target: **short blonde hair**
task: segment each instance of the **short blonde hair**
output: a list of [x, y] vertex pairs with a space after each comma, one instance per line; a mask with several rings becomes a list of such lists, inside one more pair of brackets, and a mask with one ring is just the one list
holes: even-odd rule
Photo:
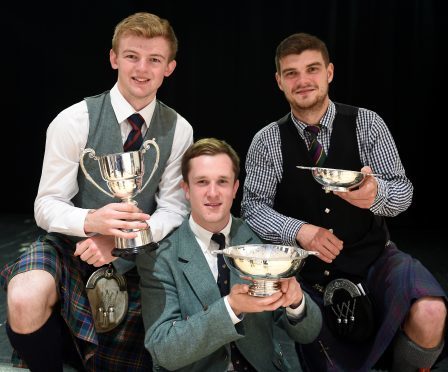
[[129, 34], [147, 38], [162, 37], [168, 41], [171, 52], [169, 58], [170, 61], [174, 60], [176, 56], [178, 47], [178, 41], [173, 29], [168, 21], [153, 14], [144, 12], [140, 12], [129, 16], [121, 21], [115, 28], [114, 34], [112, 40], [112, 48], [115, 53], [118, 54], [118, 50], [120, 39], [124, 36]]

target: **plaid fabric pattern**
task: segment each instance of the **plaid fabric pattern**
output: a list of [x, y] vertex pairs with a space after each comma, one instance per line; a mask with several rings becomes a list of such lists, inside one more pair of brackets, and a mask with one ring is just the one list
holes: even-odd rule
[[[413, 301], [424, 296], [432, 296], [443, 297], [447, 301], [445, 292], [433, 276], [420, 262], [409, 255], [397, 249], [394, 244], [390, 243], [369, 271], [366, 283], [368, 294], [372, 301], [377, 318], [377, 332], [374, 339], [361, 343], [344, 343], [334, 337], [324, 322], [322, 330], [316, 341], [308, 345], [298, 345], [300, 357], [305, 371], [369, 371], [378, 361], [390, 344], [408, 312]], [[311, 287], [308, 283], [301, 283], [303, 287], [323, 310], [322, 295]], [[448, 343], [445, 339], [445, 349]]]
[[[85, 365], [87, 371], [152, 371], [152, 364], [150, 355], [144, 347], [144, 328], [141, 313], [139, 278], [135, 270], [131, 270], [126, 276], [129, 300], [129, 307], [127, 315], [121, 324], [110, 332], [100, 334], [96, 333], [87, 296], [85, 290], [85, 283], [96, 268], [86, 264], [78, 258], [73, 256], [74, 246], [70, 240], [55, 236], [51, 234], [40, 238], [25, 252], [15, 261], [6, 265], [0, 272], [0, 283], [6, 291], [8, 281], [16, 274], [36, 269], [45, 270], [53, 276], [58, 284], [59, 294], [61, 301], [61, 314], [76, 339], [76, 346]], [[16, 353], [13, 357], [13, 363], [19, 366], [24, 366], [23, 362], [18, 360]]]

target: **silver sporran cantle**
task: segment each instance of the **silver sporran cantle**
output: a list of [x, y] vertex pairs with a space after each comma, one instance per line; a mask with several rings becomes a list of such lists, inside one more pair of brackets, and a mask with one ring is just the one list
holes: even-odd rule
[[307, 251], [298, 247], [268, 244], [246, 244], [242, 245], [231, 246], [221, 250], [211, 251], [215, 254], [223, 254], [225, 262], [230, 269], [241, 278], [252, 281], [252, 283], [249, 287], [249, 294], [253, 296], [264, 297], [272, 295], [280, 290], [280, 282], [282, 278], [288, 278], [294, 276], [303, 266], [305, 262], [305, 258], [311, 255], [317, 255], [320, 253], [313, 251]]
[[[98, 189], [107, 195], [113, 198], [118, 198], [125, 202], [137, 205], [137, 202], [133, 198], [145, 189], [158, 167], [160, 155], [160, 150], [154, 139], [144, 141], [141, 150], [112, 154], [101, 156], [96, 156], [95, 151], [90, 148], [83, 149], [80, 159], [80, 166], [87, 179]], [[130, 239], [115, 237], [115, 248], [111, 254], [117, 257], [124, 257], [130, 255], [157, 248], [158, 244], [153, 241], [152, 235], [149, 226], [145, 229], [140, 229], [122, 230], [126, 232], [133, 232], [137, 233], [137, 237]], [[106, 181], [110, 193], [97, 184], [87, 171], [84, 164], [84, 157], [87, 153], [90, 158], [98, 161], [102, 178]], [[143, 186], [144, 164], [144, 160], [143, 155], [146, 153], [152, 144], [156, 151], [156, 158], [152, 172]]]

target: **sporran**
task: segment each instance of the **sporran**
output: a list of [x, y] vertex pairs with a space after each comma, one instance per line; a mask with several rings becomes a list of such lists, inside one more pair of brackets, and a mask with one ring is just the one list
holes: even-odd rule
[[116, 272], [113, 266], [110, 263], [108, 266], [102, 267], [95, 271], [88, 280], [86, 286], [86, 290], [92, 312], [95, 328], [98, 333], [102, 333], [110, 331], [119, 325], [126, 315], [128, 308], [128, 297], [126, 281], [124, 277]]
[[323, 297], [324, 301], [324, 315], [331, 331], [338, 337], [347, 341], [360, 342], [367, 340], [373, 335], [375, 327], [373, 306], [361, 283], [356, 284], [346, 279], [339, 278], [334, 280], [327, 284], [325, 288]]

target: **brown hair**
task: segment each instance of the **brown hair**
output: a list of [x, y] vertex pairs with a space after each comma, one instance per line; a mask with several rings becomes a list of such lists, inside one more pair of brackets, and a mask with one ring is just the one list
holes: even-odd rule
[[276, 50], [275, 62], [277, 73], [280, 73], [280, 60], [285, 57], [292, 54], [300, 54], [307, 50], [313, 50], [321, 52], [323, 58], [326, 66], [330, 63], [329, 53], [325, 43], [321, 40], [315, 36], [305, 33], [296, 33], [284, 39], [278, 46]]
[[176, 56], [178, 47], [178, 41], [173, 29], [168, 21], [153, 14], [144, 12], [140, 12], [129, 16], [121, 21], [115, 28], [114, 34], [112, 40], [112, 48], [115, 53], [118, 54], [118, 48], [120, 39], [124, 36], [129, 34], [146, 38], [163, 37], [169, 42], [171, 52], [170, 57], [170, 61], [174, 60]]
[[240, 170], [240, 161], [239, 157], [233, 148], [227, 143], [225, 141], [214, 138], [204, 138], [197, 141], [191, 145], [183, 155], [181, 169], [184, 182], [188, 183], [188, 176], [190, 169], [190, 160], [197, 157], [204, 155], [208, 155], [212, 156], [222, 154], [228, 155], [231, 160], [233, 165], [233, 169], [235, 176], [235, 180], [237, 180], [239, 176]]

